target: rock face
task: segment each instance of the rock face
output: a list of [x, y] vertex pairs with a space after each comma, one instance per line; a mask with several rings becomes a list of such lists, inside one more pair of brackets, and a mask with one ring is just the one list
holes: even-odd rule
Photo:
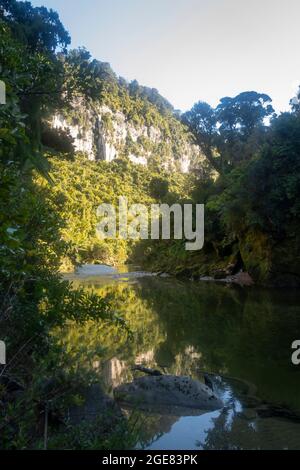
[[[95, 105], [89, 108], [82, 100], [74, 105], [74, 112], [67, 116], [62, 113], [54, 115], [50, 124], [52, 128], [66, 131], [73, 139], [73, 145], [76, 151], [85, 153], [90, 160], [103, 160], [109, 162], [117, 158], [127, 156], [132, 162], [146, 166], [151, 158], [161, 157], [165, 170], [187, 172], [201, 158], [199, 148], [191, 142], [191, 138], [181, 123], [174, 118], [170, 118], [175, 129], [172, 133], [168, 127], [167, 131], [163, 126], [145, 124], [143, 120], [139, 123], [119, 111], [114, 111], [105, 105]], [[161, 116], [162, 122], [168, 118]]]
[[254, 280], [259, 284], [268, 286], [291, 287], [299, 287], [300, 283], [300, 249], [299, 236], [294, 226], [286, 228], [287, 235], [284, 239], [276, 240], [272, 239], [271, 236], [260, 232], [256, 230], [249, 231], [240, 237], [239, 244], [240, 251], [244, 266]]
[[222, 402], [209, 387], [198, 381], [187, 377], [167, 375], [161, 376], [150, 376], [140, 377], [136, 379], [131, 383], [124, 384], [118, 387], [114, 391], [115, 399], [121, 403], [127, 404], [141, 408], [145, 406], [158, 407], [182, 407], [190, 409], [195, 409], [205, 411], [211, 411], [223, 408]]

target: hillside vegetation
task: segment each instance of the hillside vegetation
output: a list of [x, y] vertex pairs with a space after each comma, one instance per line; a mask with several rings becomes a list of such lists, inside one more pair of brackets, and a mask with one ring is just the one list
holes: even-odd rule
[[[55, 423], [62, 420], [69, 406], [81, 402], [81, 384], [87, 385], [97, 380], [76, 362], [52, 333], [53, 329], [75, 321], [79, 326], [91, 318], [100, 326], [114, 326], [124, 337], [129, 334], [125, 318], [113, 309], [108, 298], [75, 288], [61, 278], [60, 271], [87, 262], [116, 264], [137, 261], [150, 269], [195, 279], [207, 274], [219, 278], [246, 269], [258, 285], [300, 286], [300, 113], [299, 100], [294, 100], [291, 112], [275, 116], [269, 96], [252, 91], [221, 99], [215, 110], [206, 103], [199, 102], [187, 113], [179, 115], [157, 91], [117, 78], [108, 65], [93, 59], [86, 50], [69, 51], [70, 37], [56, 13], [43, 7], [35, 8], [28, 2], [0, 0], [0, 78], [6, 84], [6, 105], [0, 105], [0, 330], [9, 352], [9, 362], [0, 369], [0, 447], [10, 449], [42, 448], [43, 444], [43, 426], [46, 410], [51, 411], [50, 429], [55, 430]], [[112, 163], [92, 162], [74, 152], [71, 139], [65, 133], [48, 128], [51, 117], [57, 112], [78, 120], [83, 116], [74, 115], [74, 103], [79, 97], [92, 107], [99, 102], [122, 112], [133, 122], [158, 126], [162, 131], [161, 146], [147, 168], [131, 164], [126, 153]], [[96, 209], [101, 202], [116, 203], [119, 195], [125, 195], [130, 202], [205, 203], [205, 245], [202, 251], [189, 252], [185, 251], [185, 240], [143, 241], [98, 240], [95, 233]], [[165, 171], [164, 159], [180, 157], [182, 141], [187, 133], [206, 159], [189, 174]], [[93, 445], [97, 448], [112, 448], [111, 435], [103, 437], [98, 427]], [[128, 429], [117, 430], [119, 449], [133, 445]], [[76, 442], [76, 448], [92, 447], [84, 431]]]
[[[126, 197], [129, 207], [133, 204], [143, 204], [147, 207], [154, 203], [167, 202], [171, 204], [179, 200], [190, 200], [193, 186], [193, 179], [186, 175], [178, 173], [159, 172], [122, 160], [109, 163], [89, 161], [79, 154], [74, 161], [63, 160], [58, 158], [51, 158], [51, 176], [53, 183], [48, 194], [50, 204], [61, 219], [65, 221], [60, 233], [61, 238], [71, 247], [67, 257], [61, 259], [61, 270], [73, 269], [74, 265], [82, 263], [105, 263], [111, 265], [119, 265], [130, 262], [143, 264], [144, 256], [144, 247], [139, 240], [106, 239], [102, 240], [97, 236], [96, 229], [99, 219], [97, 215], [97, 209], [100, 204], [107, 203], [114, 205], [118, 214], [119, 197]], [[43, 179], [39, 178], [39, 184], [49, 186]]]

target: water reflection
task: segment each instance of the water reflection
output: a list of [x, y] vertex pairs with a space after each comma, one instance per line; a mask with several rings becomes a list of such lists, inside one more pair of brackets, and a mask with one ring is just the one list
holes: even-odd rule
[[300, 448], [300, 424], [295, 413], [300, 409], [300, 367], [292, 366], [290, 358], [292, 341], [300, 338], [300, 295], [294, 291], [279, 291], [260, 289], [242, 289], [235, 287], [202, 283], [182, 282], [154, 277], [130, 274], [124, 272], [119, 274], [114, 272], [99, 276], [73, 276], [73, 283], [82, 285], [108, 298], [115, 309], [125, 318], [133, 334], [130, 338], [116, 327], [100, 326], [91, 321], [83, 325], [70, 324], [60, 337], [76, 363], [84, 367], [98, 370], [107, 392], [124, 382], [130, 382], [135, 376], [130, 367], [137, 363], [156, 368], [160, 367], [166, 373], [178, 375], [188, 375], [203, 381], [203, 371], [213, 373], [214, 386], [227, 406], [222, 410], [198, 416], [146, 415], [140, 446], [158, 449]]

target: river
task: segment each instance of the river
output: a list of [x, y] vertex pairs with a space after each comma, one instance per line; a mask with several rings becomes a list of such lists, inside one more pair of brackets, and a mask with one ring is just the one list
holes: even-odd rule
[[114, 388], [122, 383], [131, 381], [135, 373], [130, 368], [136, 363], [151, 368], [158, 368], [164, 373], [189, 376], [203, 381], [203, 372], [211, 373], [212, 385], [226, 405], [222, 410], [204, 413], [198, 416], [187, 412], [182, 415], [168, 414], [145, 414], [143, 431], [137, 444], [139, 448], [158, 449], [300, 449], [300, 367], [291, 363], [291, 344], [296, 339], [300, 339], [300, 294], [296, 291], [240, 287], [208, 282], [180, 281], [172, 278], [153, 276], [134, 267], [113, 268], [87, 265], [67, 277], [74, 283], [109, 299], [115, 311], [126, 320], [130, 335], [114, 326], [101, 326], [91, 320], [82, 325], [68, 325], [63, 332], [63, 339], [72, 357], [86, 368], [96, 370], [107, 394], [111, 395]]

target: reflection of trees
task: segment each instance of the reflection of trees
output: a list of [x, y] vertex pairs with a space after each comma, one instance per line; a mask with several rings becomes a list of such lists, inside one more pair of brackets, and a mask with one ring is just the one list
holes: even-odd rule
[[[90, 320], [83, 324], [69, 323], [64, 329], [53, 333], [65, 347], [70, 362], [67, 366], [93, 370], [97, 367], [108, 390], [122, 382], [132, 380], [133, 376], [130, 366], [138, 361], [150, 367], [165, 366], [168, 373], [197, 376], [199, 368], [245, 379], [257, 385], [260, 397], [279, 403], [283, 401], [288, 405], [300, 408], [300, 397], [293, 391], [299, 389], [300, 379], [290, 364], [290, 345], [295, 338], [300, 337], [300, 323], [298, 319], [298, 298], [292, 294], [283, 296], [281, 292], [252, 289], [248, 290], [213, 284], [196, 284], [148, 277], [140, 280], [138, 284], [114, 283], [103, 286], [89, 282], [89, 287], [109, 300], [114, 310], [125, 319], [132, 333], [132, 338], [121, 328]], [[227, 406], [212, 422], [212, 426], [206, 431], [206, 440], [199, 445], [205, 449], [259, 447], [266, 439], [267, 433], [271, 433], [273, 441], [281, 444], [280, 433], [288, 430], [286, 425], [279, 426], [277, 421], [278, 431], [271, 429], [271, 419], [255, 420], [255, 430], [252, 421], [241, 419], [237, 405], [238, 388], [234, 386], [235, 391], [226, 402]], [[159, 438], [161, 434], [169, 431], [178, 418], [173, 416], [151, 416], [147, 415], [141, 433], [141, 442], [146, 445]]]
[[61, 334], [61, 340], [76, 363], [91, 367], [98, 361], [101, 369], [104, 362], [115, 358], [123, 364], [118, 381], [129, 380], [133, 377], [129, 366], [138, 360], [145, 363], [150, 367], [165, 366], [168, 373], [197, 375], [198, 368], [242, 378], [257, 385], [259, 394], [270, 401], [281, 402], [300, 408], [300, 397], [292, 391], [300, 387], [300, 379], [290, 364], [290, 345], [295, 338], [300, 337], [300, 324], [298, 320], [299, 302], [296, 294], [285, 295], [281, 292], [252, 289], [247, 290], [220, 285], [204, 283], [183, 283], [175, 280], [146, 277], [137, 284], [114, 283], [103, 286], [94, 284], [90, 280], [90, 288], [109, 299], [115, 311], [125, 318], [134, 336], [130, 340], [124, 330], [90, 321], [83, 325], [69, 324]]
[[182, 365], [183, 371], [195, 366], [241, 378], [256, 384], [260, 394], [268, 400], [282, 402], [300, 408], [300, 397], [292, 391], [300, 388], [300, 376], [295, 373], [290, 360], [290, 346], [294, 338], [300, 337], [299, 306], [299, 296], [292, 292], [283, 294], [274, 290], [233, 288], [222, 285], [203, 283], [182, 283], [172, 280], [147, 279], [142, 282], [142, 295], [159, 315], [159, 320], [168, 339], [159, 346], [156, 355], [161, 363], [164, 357], [173, 359], [173, 366], [178, 355], [183, 356], [186, 348], [192, 346], [194, 352], [201, 353], [201, 358]]
[[[220, 413], [218, 417], [212, 419], [213, 427], [206, 432], [206, 437], [203, 443], [199, 443], [199, 446], [204, 450], [226, 450], [243, 449], [246, 442], [248, 448], [255, 448], [250, 445], [252, 433], [256, 438], [256, 432], [251, 426], [249, 422], [241, 421], [233, 409], [227, 408]], [[246, 430], [247, 436], [244, 435]]]
[[[82, 324], [70, 322], [62, 329], [52, 332], [65, 348], [70, 363], [69, 366], [80, 367], [91, 370], [97, 367], [104, 373], [107, 385], [114, 386], [122, 381], [131, 379], [132, 375], [129, 366], [135, 363], [137, 359], [144, 362], [148, 358], [152, 367], [154, 358], [154, 350], [165, 340], [164, 333], [160, 326], [156, 312], [142, 299], [138, 286], [127, 284], [116, 283], [111, 285], [89, 288], [109, 300], [114, 311], [126, 320], [131, 336], [125, 330], [118, 326], [90, 320]], [[114, 377], [117, 373], [118, 377]]]
[[300, 430], [298, 424], [285, 420], [281, 420], [273, 418], [248, 420], [243, 418], [232, 409], [228, 408], [222, 411], [218, 417], [212, 419], [212, 427], [206, 431], [206, 436], [203, 442], [199, 442], [199, 448], [206, 450], [224, 450], [247, 449], [299, 449], [300, 437]]
[[161, 415], [141, 413], [141, 420], [143, 424], [142, 428], [140, 431], [139, 439], [141, 448], [147, 448], [156, 441], [163, 435], [169, 432], [174, 424], [178, 421], [179, 417], [170, 415]]

